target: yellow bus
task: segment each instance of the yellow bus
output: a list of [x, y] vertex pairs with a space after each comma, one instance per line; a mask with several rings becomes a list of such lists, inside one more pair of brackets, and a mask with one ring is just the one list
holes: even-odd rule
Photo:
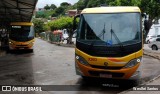
[[35, 35], [34, 31], [34, 27], [33, 23], [29, 22], [12, 22], [10, 25], [9, 40], [9, 49], [12, 50], [19, 50], [21, 49], [25, 50], [29, 50], [33, 51], [33, 45], [35, 40], [34, 35]]
[[[140, 64], [142, 63], [143, 49], [142, 35], [141, 16], [141, 12], [139, 8], [137, 7], [98, 7], [94, 8], [87, 8], [83, 10], [82, 11], [80, 15], [79, 14], [80, 19], [79, 24], [77, 30], [77, 35], [75, 53], [75, 63], [76, 73], [84, 78], [89, 77], [111, 78], [114, 79], [128, 79], [141, 76], [140, 75]], [[74, 18], [75, 19], [78, 17], [78, 16]], [[75, 22], [76, 20], [74, 20], [74, 24]]]

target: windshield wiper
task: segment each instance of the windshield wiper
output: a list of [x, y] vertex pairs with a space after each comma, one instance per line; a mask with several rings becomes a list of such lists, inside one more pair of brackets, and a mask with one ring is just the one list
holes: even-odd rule
[[123, 44], [121, 42], [115, 33], [112, 28], [112, 23], [111, 25], [111, 31], [110, 29], [111, 35], [111, 42], [112, 40], [112, 36], [113, 34], [116, 40], [119, 44]]
[[[99, 39], [103, 34], [103, 41], [104, 39], [104, 34], [106, 33], [105, 28], [105, 24], [104, 22], [104, 27], [100, 34], [98, 35]], [[96, 41], [92, 41], [90, 45], [91, 50], [94, 45]]]
[[106, 33], [105, 28], [105, 24], [104, 22], [104, 27], [102, 31], [98, 36], [100, 38], [103, 34], [103, 41], [104, 39], [104, 34]]
[[112, 40], [112, 34], [114, 36], [116, 40], [120, 45], [121, 50], [125, 50], [123, 49], [124, 47], [122, 43], [118, 37], [115, 33], [112, 28], [112, 23], [111, 25], [111, 31], [110, 29], [111, 35], [111, 42]]

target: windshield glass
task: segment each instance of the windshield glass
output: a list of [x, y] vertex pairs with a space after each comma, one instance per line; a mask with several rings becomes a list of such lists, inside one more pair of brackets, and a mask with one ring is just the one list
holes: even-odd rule
[[80, 26], [78, 30], [77, 40], [90, 44], [94, 42], [94, 44], [99, 45], [108, 45], [108, 44], [112, 45], [116, 45], [123, 44], [123, 45], [127, 44], [131, 44], [136, 42], [140, 42], [141, 41], [140, 18], [140, 13], [117, 13], [113, 14], [109, 13], [111, 14], [83, 14], [81, 15]]
[[32, 26], [11, 26], [10, 37], [10, 39], [17, 41], [28, 41], [34, 38], [34, 27]]

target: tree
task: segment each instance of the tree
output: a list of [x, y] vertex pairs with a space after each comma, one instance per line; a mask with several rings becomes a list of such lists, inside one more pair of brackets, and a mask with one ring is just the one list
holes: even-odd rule
[[45, 10], [49, 10], [50, 8], [50, 6], [48, 4], [45, 6], [44, 7]]
[[59, 15], [54, 11], [51, 15], [51, 17], [55, 17]]
[[44, 23], [42, 20], [38, 19], [33, 19], [33, 21], [31, 22], [33, 22], [35, 27], [35, 31], [38, 35], [42, 32], [44, 32], [44, 27], [43, 29]]
[[80, 0], [75, 4], [77, 5], [77, 9], [80, 10], [82, 10], [87, 7], [87, 5], [90, 0]]
[[63, 7], [59, 7], [55, 9], [55, 12], [57, 15], [64, 14], [65, 10]]
[[50, 31], [50, 26], [49, 28], [48, 24], [44, 24], [43, 29], [45, 31]]
[[54, 4], [51, 4], [50, 9], [54, 10], [55, 9], [58, 7]]
[[98, 7], [102, 5], [106, 5], [106, 1], [108, 0], [89, 0], [88, 4], [87, 5], [88, 8], [94, 7]]
[[61, 29], [67, 29], [67, 31], [69, 35], [69, 42], [67, 43], [71, 44], [72, 42], [72, 38], [74, 33], [72, 29], [73, 25], [73, 18], [69, 17], [62, 17], [54, 21], [49, 22], [48, 25], [48, 27], [49, 25], [52, 31], [54, 30]]
[[66, 7], [71, 6], [71, 4], [67, 2], [63, 2], [59, 5], [62, 7]]
[[139, 7], [141, 8], [142, 13], [145, 13], [149, 15], [149, 19], [145, 22], [145, 27], [146, 35], [147, 35], [153, 23], [157, 22], [160, 17], [160, 2], [157, 0], [141, 0], [141, 3]]
[[36, 16], [34, 17], [39, 18], [46, 18], [46, 16], [43, 11], [38, 11], [37, 13], [36, 11]]

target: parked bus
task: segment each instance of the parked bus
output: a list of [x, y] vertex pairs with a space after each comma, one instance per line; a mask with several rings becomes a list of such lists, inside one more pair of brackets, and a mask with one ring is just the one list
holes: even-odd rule
[[75, 17], [74, 19], [74, 23], [77, 23], [76, 22], [75, 18], [80, 17], [79, 25], [76, 29], [74, 25], [74, 30], [77, 29], [77, 35], [75, 53], [75, 61], [76, 73], [84, 78], [89, 77], [100, 77], [104, 78], [121, 79], [127, 79], [140, 77], [140, 65], [142, 62], [143, 48], [141, 18], [141, 12], [139, 8], [137, 7], [98, 7], [96, 8], [87, 8], [82, 11], [80, 15]]
[[12, 22], [10, 25], [9, 40], [9, 49], [12, 50], [18, 50], [22, 49], [25, 50], [29, 50], [33, 51], [33, 46], [35, 39], [34, 37], [35, 35], [33, 23], [29, 22]]

